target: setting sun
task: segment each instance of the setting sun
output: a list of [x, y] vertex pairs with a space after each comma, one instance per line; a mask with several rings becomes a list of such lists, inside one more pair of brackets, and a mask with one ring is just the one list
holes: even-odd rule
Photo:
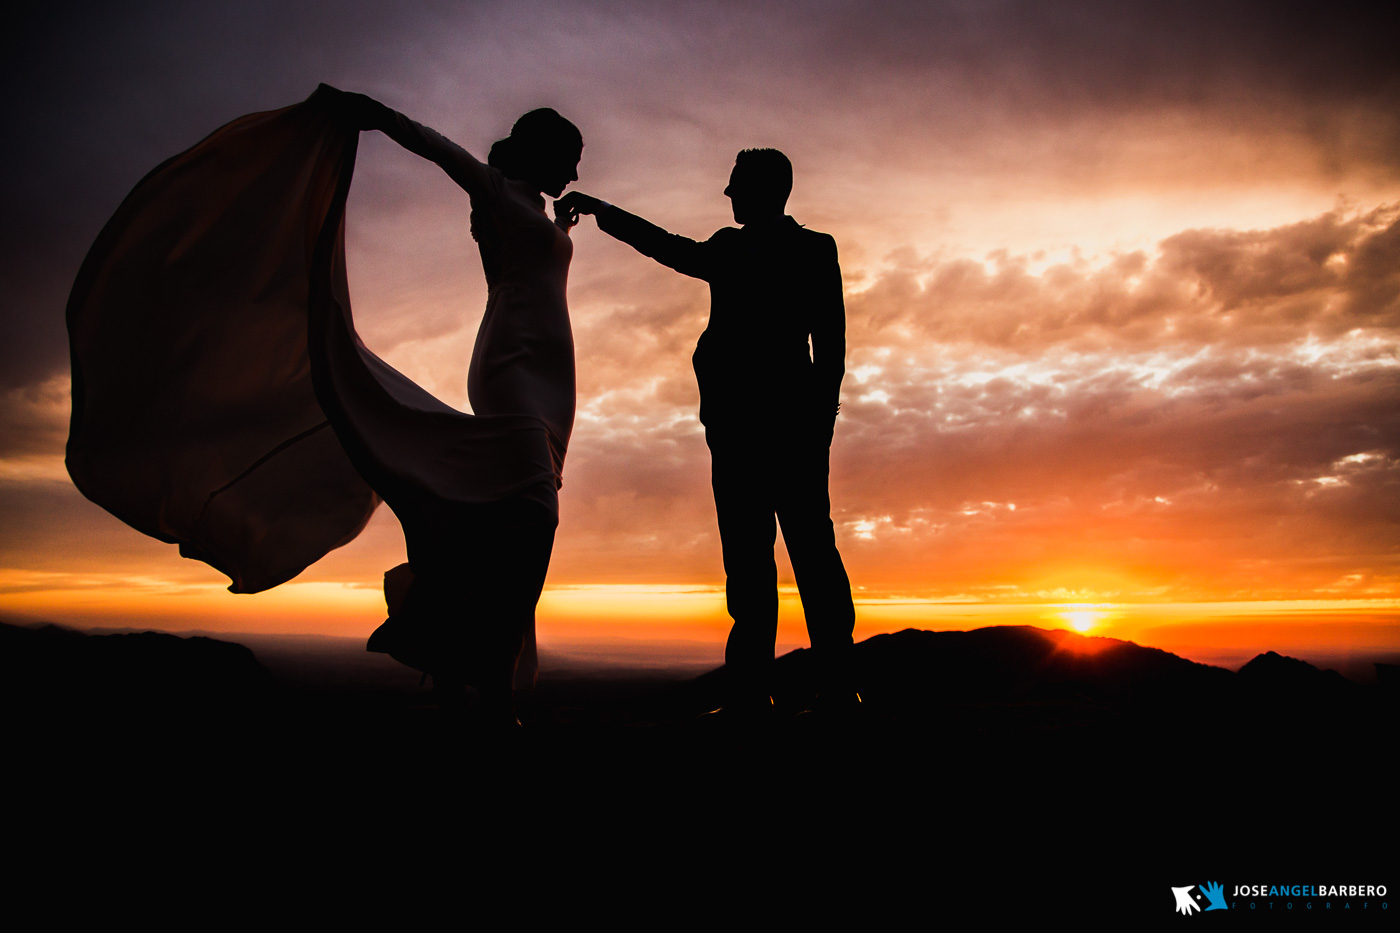
[[1097, 627], [1108, 615], [1105, 607], [1082, 605], [1073, 605], [1055, 614], [1068, 623], [1070, 627], [1079, 632], [1087, 632]]

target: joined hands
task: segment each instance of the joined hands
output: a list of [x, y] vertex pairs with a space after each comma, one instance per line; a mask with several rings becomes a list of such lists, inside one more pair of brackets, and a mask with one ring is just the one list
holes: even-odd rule
[[584, 214], [595, 215], [607, 206], [607, 202], [577, 191], [571, 191], [555, 201], [553, 205], [556, 223], [564, 230], [568, 230], [578, 223], [580, 216]]

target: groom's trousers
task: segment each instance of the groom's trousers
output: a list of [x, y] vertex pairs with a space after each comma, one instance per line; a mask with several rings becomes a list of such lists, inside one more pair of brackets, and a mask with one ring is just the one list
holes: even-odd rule
[[768, 672], [774, 655], [778, 609], [777, 572], [774, 556], [776, 523], [780, 523], [800, 595], [817, 669], [818, 689], [838, 691], [851, 688], [849, 665], [854, 613], [849, 581], [836, 545], [828, 488], [830, 431], [722, 424], [707, 426], [706, 437], [712, 456], [712, 480], [726, 575], [727, 609], [734, 623], [727, 643], [725, 661], [736, 702], [768, 695]]

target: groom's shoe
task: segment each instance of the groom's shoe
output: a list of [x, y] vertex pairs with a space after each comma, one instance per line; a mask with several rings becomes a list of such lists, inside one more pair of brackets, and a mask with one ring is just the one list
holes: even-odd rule
[[808, 706], [796, 715], [805, 722], [851, 722], [861, 715], [863, 701], [859, 693], [853, 690], [827, 691], [818, 694]]
[[751, 728], [763, 728], [775, 721], [775, 710], [772, 698], [766, 694], [762, 696], [742, 699], [733, 699], [723, 706], [700, 715], [696, 722], [707, 727], [713, 726], [742, 729]]

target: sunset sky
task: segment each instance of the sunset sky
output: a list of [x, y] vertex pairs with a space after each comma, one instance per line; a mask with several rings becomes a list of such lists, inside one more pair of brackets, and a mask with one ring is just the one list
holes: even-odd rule
[[[367, 635], [382, 618], [379, 575], [404, 558], [400, 530], [384, 508], [361, 538], [269, 594], [232, 596], [221, 574], [122, 524], [76, 492], [62, 466], [70, 396], [64, 306], [78, 266], [102, 225], [145, 172], [237, 115], [299, 102], [322, 81], [373, 95], [483, 156], [523, 110], [552, 105], [579, 125], [586, 144], [577, 187], [696, 239], [732, 222], [722, 191], [739, 148], [777, 146], [796, 166], [790, 214], [840, 244], [850, 343], [830, 481], [839, 542], [858, 595], [858, 636], [910, 626], [957, 629], [1001, 621], [1079, 627], [1225, 663], [1270, 648], [1310, 657], [1400, 650], [1400, 58], [1376, 14], [1346, 3], [616, 2], [356, 3], [237, 2], [37, 5], [7, 26], [0, 427], [0, 616], [80, 625]], [[723, 578], [690, 355], [707, 316], [708, 290], [613, 242], [587, 219], [577, 228], [569, 294], [579, 368], [579, 412], [565, 471], [559, 537], [540, 614], [541, 644], [723, 642]], [[371, 348], [450, 404], [466, 409], [466, 371], [486, 292], [463, 195], [440, 171], [376, 135], [362, 141], [346, 233], [356, 325]], [[784, 601], [783, 645], [805, 642], [792, 593]]]

